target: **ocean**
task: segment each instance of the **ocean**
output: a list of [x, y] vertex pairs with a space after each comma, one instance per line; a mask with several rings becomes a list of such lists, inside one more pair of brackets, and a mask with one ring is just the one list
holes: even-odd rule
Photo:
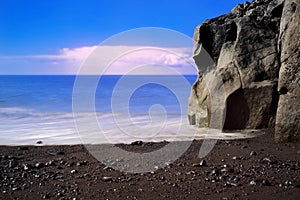
[[35, 145], [37, 141], [42, 141], [46, 145], [73, 144], [128, 143], [139, 140], [148, 141], [204, 139], [208, 134], [210, 138], [218, 138], [245, 137], [236, 133], [225, 133], [221, 135], [219, 130], [214, 131], [204, 128], [200, 129], [189, 125], [187, 116], [188, 106], [188, 99], [193, 83], [197, 80], [197, 75], [188, 75], [182, 76], [178, 75], [141, 75], [127, 76], [115, 75], [95, 76], [33, 75], [0, 75], [0, 145]]
[[[98, 121], [104, 125], [101, 130], [87, 130], [89, 136], [83, 135], [78, 132], [78, 124], [75, 123], [73, 110], [74, 84], [77, 77], [73, 76], [24, 75], [2, 75], [0, 78], [0, 144], [34, 144], [38, 141], [42, 141], [46, 144], [76, 144], [84, 142], [83, 138], [91, 138], [91, 143], [101, 143], [108, 140], [101, 141], [101, 137], [95, 140], [95, 135], [104, 130], [109, 133], [108, 137], [114, 138], [112, 142], [124, 142], [124, 132], [120, 131], [120, 124], [130, 131], [127, 127], [146, 126], [150, 121], [153, 128], [157, 125], [153, 124], [149, 116], [149, 110], [154, 105], [160, 105], [153, 114], [158, 116], [165, 115], [166, 121], [177, 123], [187, 111], [188, 97], [189, 92], [177, 81], [184, 79], [192, 86], [197, 77], [193, 75], [189, 75], [180, 77], [172, 76], [129, 76], [125, 77], [125, 86], [122, 81], [123, 89], [115, 90], [120, 80], [124, 80], [124, 76], [112, 75], [108, 75], [99, 77], [95, 76], [84, 76], [84, 79], [89, 80], [99, 79], [96, 90], [92, 94], [94, 98], [94, 105], [90, 106], [95, 110], [83, 105], [79, 109], [80, 119], [85, 119], [87, 122], [83, 126], [90, 127], [89, 123], [90, 116], [96, 113]], [[141, 130], [140, 134], [129, 133], [125, 133], [125, 138], [129, 141], [133, 140], [144, 139], [148, 137]], [[114, 120], [115, 116], [130, 118], [130, 122], [126, 124], [127, 119], [116, 125]], [[112, 106], [112, 99], [118, 99], [114, 101], [128, 101], [127, 105], [120, 107], [117, 105]], [[88, 84], [81, 87], [80, 95], [83, 99], [86, 95], [86, 91], [89, 91]], [[177, 95], [185, 98], [184, 106], [179, 105]], [[133, 90], [131, 86], [135, 86], [143, 79], [143, 84]], [[164, 80], [164, 85], [160, 84], [160, 80]], [[122, 96], [130, 96], [129, 100]], [[138, 128], [139, 132], [143, 127]], [[150, 136], [155, 137], [155, 133]], [[175, 91], [180, 94], [174, 94]], [[185, 109], [183, 114], [182, 109]]]

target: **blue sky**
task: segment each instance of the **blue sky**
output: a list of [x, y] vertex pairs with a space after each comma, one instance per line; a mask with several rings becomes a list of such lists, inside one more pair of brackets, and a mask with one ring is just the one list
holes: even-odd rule
[[74, 49], [79, 51], [83, 48], [93, 47], [113, 35], [130, 29], [144, 27], [161, 27], [175, 30], [192, 37], [193, 33], [195, 27], [206, 19], [215, 17], [228, 12], [237, 4], [244, 2], [240, 0], [188, 0], [182, 1], [160, 0], [100, 0], [96, 1], [58, 0], [28, 0], [24, 1], [11, 0], [7, 1], [2, 1], [0, 7], [0, 74], [58, 74], [73, 73], [78, 70], [78, 66], [72, 71], [72, 65], [78, 65], [78, 63], [69, 63], [70, 66], [66, 66], [67, 70], [61, 65], [67, 65], [67, 62], [55, 62], [55, 67], [47, 62], [45, 58], [39, 59], [39, 55], [59, 55], [63, 52], [75, 52]]

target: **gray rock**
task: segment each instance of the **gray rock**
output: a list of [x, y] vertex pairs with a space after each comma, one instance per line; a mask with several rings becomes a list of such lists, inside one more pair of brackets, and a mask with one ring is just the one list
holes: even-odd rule
[[204, 22], [195, 29], [194, 39], [195, 43], [193, 58], [198, 67], [199, 77], [193, 86], [189, 102], [189, 123], [201, 127], [206, 126], [225, 129], [242, 129], [246, 128], [255, 129], [276, 127], [276, 133], [275, 137], [277, 141], [300, 141], [300, 103], [299, 98], [300, 73], [298, 69], [300, 62], [300, 31], [299, 27], [300, 19], [300, 12], [297, 6], [300, 0], [271, 0], [267, 1], [254, 1], [250, 3], [239, 4], [232, 12]]
[[283, 14], [282, 16], [280, 28], [280, 39], [279, 48], [281, 48], [281, 67], [279, 72], [278, 89], [280, 95], [276, 119], [275, 137], [276, 141], [281, 142], [300, 142], [300, 100], [299, 102], [300, 92], [299, 88], [300, 84], [300, 73], [299, 69], [300, 63], [300, 30], [299, 26], [300, 20], [300, 0], [286, 0], [284, 4]]

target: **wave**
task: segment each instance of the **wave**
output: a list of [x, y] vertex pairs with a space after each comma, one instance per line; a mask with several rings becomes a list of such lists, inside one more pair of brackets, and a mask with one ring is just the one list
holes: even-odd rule
[[251, 136], [251, 131], [241, 132], [223, 133], [219, 130], [204, 128], [197, 128], [189, 125], [186, 118], [175, 114], [170, 118], [164, 118], [163, 116], [154, 114], [148, 115], [140, 115], [130, 116], [123, 113], [100, 113], [84, 112], [80, 113], [64, 112], [44, 112], [16, 107], [9, 108], [0, 108], [0, 145], [35, 145], [37, 141], [43, 141], [44, 144], [49, 145], [76, 144], [126, 143], [129, 143], [138, 140], [153, 142], [165, 140], [171, 141], [182, 140], [205, 139], [209, 138], [214, 139], [231, 139], [249, 137]]

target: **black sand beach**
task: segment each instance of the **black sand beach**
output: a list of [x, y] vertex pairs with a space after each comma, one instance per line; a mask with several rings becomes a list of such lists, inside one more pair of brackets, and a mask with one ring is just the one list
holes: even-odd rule
[[[273, 133], [268, 133], [252, 139], [223, 141], [219, 140], [208, 156], [203, 159], [197, 158], [202, 141], [195, 141], [186, 153], [170, 166], [156, 171], [143, 174], [135, 174], [120, 172], [105, 166], [92, 157], [83, 145], [63, 146], [0, 146], [1, 159], [0, 164], [0, 199], [276, 199], [300, 199], [300, 144], [284, 143], [279, 144], [274, 142]], [[129, 145], [119, 144], [118, 146], [128, 151], [139, 152], [147, 152], [164, 146], [166, 142], [159, 143], [138, 143]]]

